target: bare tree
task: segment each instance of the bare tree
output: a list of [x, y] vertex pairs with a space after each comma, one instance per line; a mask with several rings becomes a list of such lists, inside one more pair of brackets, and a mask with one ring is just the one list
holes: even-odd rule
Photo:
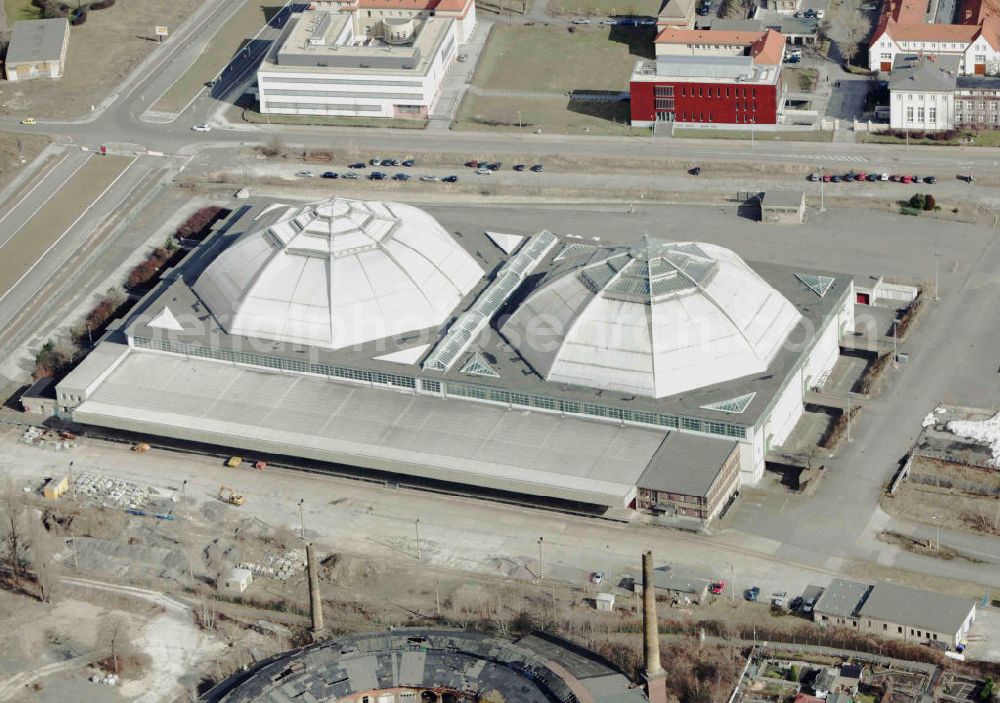
[[133, 646], [129, 634], [129, 625], [125, 618], [118, 616], [106, 618], [102, 623], [97, 636], [97, 650], [104, 653], [111, 665], [113, 674], [120, 675], [122, 659], [133, 654]]
[[26, 512], [22, 496], [15, 489], [12, 481], [8, 476], [0, 500], [0, 544], [3, 550], [2, 557], [10, 572], [15, 586], [19, 586], [25, 574], [25, 568], [28, 563], [28, 555], [31, 543], [26, 522]]
[[52, 540], [45, 532], [39, 520], [31, 520], [28, 529], [30, 544], [29, 555], [37, 586], [39, 600], [46, 603], [51, 602], [56, 579], [52, 557], [55, 550]]
[[836, 27], [836, 33], [840, 37], [836, 39], [838, 48], [845, 63], [850, 63], [858, 49], [859, 44], [865, 39], [871, 29], [867, 16], [861, 12], [858, 0], [846, 0], [840, 7], [839, 16], [833, 26]]

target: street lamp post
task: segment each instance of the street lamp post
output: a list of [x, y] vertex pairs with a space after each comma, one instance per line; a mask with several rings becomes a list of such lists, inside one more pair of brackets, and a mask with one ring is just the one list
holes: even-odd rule
[[77, 499], [77, 493], [74, 479], [73, 472], [74, 461], [69, 461], [69, 481], [72, 491], [74, 501]]
[[934, 299], [935, 301], [939, 300], [939, 264], [940, 252], [934, 251]]
[[899, 318], [894, 318], [893, 323], [893, 367], [898, 369], [898, 330]]
[[418, 517], [415, 521], [416, 548], [418, 562], [421, 560], [421, 548], [419, 530], [420, 519]]
[[304, 503], [304, 499], [300, 499], [298, 503], [300, 520], [300, 538], [304, 541], [305, 538], [304, 533], [304, 514], [303, 509]]
[[182, 500], [185, 513], [185, 519], [189, 518], [188, 504], [186, 497], [186, 486], [189, 481], [185, 479], [182, 483]]
[[940, 551], [940, 525], [939, 518], [942, 516], [933, 516], [930, 518], [934, 521], [935, 531], [935, 551]]
[[543, 537], [539, 537], [537, 542], [539, 550], [539, 561], [538, 578], [543, 580], [544, 576], [543, 555]]
[[853, 442], [852, 429], [852, 412], [850, 391], [848, 391], [847, 396], [847, 438], [848, 442]]

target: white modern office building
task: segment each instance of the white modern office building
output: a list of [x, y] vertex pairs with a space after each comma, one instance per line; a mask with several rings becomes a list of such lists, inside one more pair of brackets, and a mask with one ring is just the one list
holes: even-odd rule
[[400, 3], [397, 11], [374, 3], [314, 3], [321, 7], [293, 15], [283, 37], [260, 65], [257, 75], [258, 97], [261, 112], [271, 114], [344, 116], [413, 119], [426, 119], [433, 111], [440, 96], [445, 75], [457, 57], [459, 45], [468, 40], [475, 25], [475, 5], [473, 0], [460, 3], [455, 0], [454, 6], [431, 8], [425, 3]]
[[584, 244], [551, 233], [448, 232], [425, 212], [404, 204], [334, 199], [300, 205], [259, 201], [243, 207], [193, 252], [57, 387], [58, 412], [80, 424], [352, 467], [481, 489], [614, 508], [636, 507], [642, 489], [682, 515], [712, 518], [739, 488], [762, 478], [766, 452], [783, 444], [802, 414], [804, 393], [826, 376], [838, 357], [840, 336], [853, 328], [853, 279], [837, 274], [746, 262], [730, 250], [708, 243], [647, 238], [616, 247]]

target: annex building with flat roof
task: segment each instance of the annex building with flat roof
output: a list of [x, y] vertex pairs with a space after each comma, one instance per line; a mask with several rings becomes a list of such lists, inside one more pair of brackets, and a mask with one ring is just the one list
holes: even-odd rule
[[783, 443], [802, 414], [804, 393], [836, 363], [842, 333], [853, 328], [853, 280], [848, 276], [746, 262], [730, 250], [708, 243], [642, 239], [628, 246], [591, 246], [543, 230], [531, 235], [478, 231], [449, 233], [424, 211], [408, 205], [334, 198], [295, 206], [261, 199], [242, 206], [168, 274], [57, 388], [57, 410], [77, 423], [360, 468], [426, 480], [608, 508], [654, 508], [709, 521], [740, 487], [761, 479], [766, 451]]
[[13, 28], [4, 63], [6, 78], [10, 81], [26, 80], [36, 78], [59, 78], [63, 75], [70, 37], [70, 26], [67, 18], [49, 18], [51, 19], [21, 20], [14, 22]]

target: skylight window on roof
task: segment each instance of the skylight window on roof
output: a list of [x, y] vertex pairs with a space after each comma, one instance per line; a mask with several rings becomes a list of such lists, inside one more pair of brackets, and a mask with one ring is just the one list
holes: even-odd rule
[[750, 392], [730, 399], [704, 405], [700, 406], [702, 409], [713, 410], [730, 413], [737, 414], [743, 413], [754, 399], [756, 392]]
[[796, 273], [795, 277], [821, 298], [829, 291], [835, 281], [835, 278], [816, 274], [808, 274]]
[[474, 375], [499, 378], [499, 374], [495, 371], [489, 363], [481, 353], [477, 351], [471, 356], [466, 364], [462, 367], [461, 372]]

